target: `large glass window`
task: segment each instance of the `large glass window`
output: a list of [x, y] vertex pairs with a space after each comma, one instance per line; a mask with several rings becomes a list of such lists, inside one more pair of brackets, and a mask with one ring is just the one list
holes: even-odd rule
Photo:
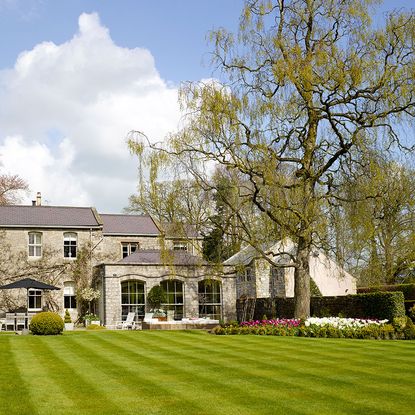
[[77, 305], [76, 300], [76, 296], [75, 283], [72, 281], [66, 281], [68, 282], [64, 282], [64, 308], [67, 309], [76, 309]]
[[211, 280], [204, 280], [198, 283], [199, 309], [199, 317], [209, 317], [213, 319], [221, 319], [221, 285], [219, 281]]
[[139, 281], [135, 280], [131, 280], [121, 283], [121, 294], [122, 316], [123, 321], [127, 318], [128, 313], [133, 312], [135, 313], [135, 320], [144, 317], [145, 311], [145, 286], [144, 282]]
[[28, 306], [29, 310], [41, 310], [42, 308], [42, 292], [41, 290], [33, 289], [29, 289], [28, 292]]
[[174, 310], [174, 320], [181, 320], [183, 317], [183, 307], [184, 303], [183, 288], [183, 283], [178, 280], [167, 280], [161, 282], [161, 285], [166, 292], [167, 302], [168, 303], [162, 304], [162, 307], [167, 310]]
[[76, 258], [77, 252], [77, 234], [75, 233], [64, 233], [64, 257], [67, 258]]
[[122, 246], [122, 257], [125, 258], [125, 257], [130, 255], [139, 249], [139, 243], [127, 242], [121, 244]]
[[28, 235], [29, 239], [28, 240], [28, 256], [31, 257], [41, 257], [42, 255], [42, 234], [37, 232], [30, 232]]

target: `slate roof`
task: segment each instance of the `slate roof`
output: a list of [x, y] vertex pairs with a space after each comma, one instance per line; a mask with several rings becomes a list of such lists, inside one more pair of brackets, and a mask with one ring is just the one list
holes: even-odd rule
[[[248, 245], [232, 256], [223, 262], [223, 265], [235, 266], [239, 265], [243, 265], [247, 266], [251, 263], [253, 259], [260, 258], [261, 254], [253, 247]], [[265, 245], [260, 248], [269, 255], [273, 256], [279, 253], [285, 252], [292, 253], [294, 252], [295, 247], [292, 241], [287, 238], [282, 241], [280, 241], [269, 246]]]
[[167, 238], [185, 239], [186, 238], [196, 238], [200, 237], [194, 225], [181, 224], [164, 222], [160, 222], [160, 227], [164, 233]]
[[101, 227], [98, 215], [94, 209], [90, 207], [67, 207], [45, 206], [0, 206], [0, 227], [23, 227], [27, 228], [36, 227], [63, 228], [92, 228]]
[[103, 233], [113, 235], [153, 235], [157, 236], [160, 235], [160, 230], [149, 215], [137, 215], [115, 214], [99, 214], [103, 222]]
[[139, 250], [124, 258], [118, 263], [123, 264], [143, 264], [166, 265], [208, 265], [208, 263], [200, 257], [195, 256], [185, 251], [178, 251], [168, 250], [164, 251], [152, 249], [147, 250]]

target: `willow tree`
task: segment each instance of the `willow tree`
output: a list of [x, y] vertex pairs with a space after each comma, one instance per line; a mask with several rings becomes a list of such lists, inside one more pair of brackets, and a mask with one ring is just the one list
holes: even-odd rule
[[[200, 178], [207, 173], [205, 167], [217, 163], [240, 172], [250, 184], [252, 204], [280, 229], [276, 238], [287, 235], [297, 244], [291, 264], [295, 269], [295, 315], [300, 318], [309, 315], [310, 305], [309, 257], [322, 229], [321, 216], [324, 205], [336, 196], [335, 176], [339, 169], [353, 169], [354, 157], [378, 141], [387, 146], [408, 144], [399, 141], [397, 130], [407, 119], [414, 117], [415, 41], [414, 15], [402, 12], [393, 12], [386, 16], [383, 24], [373, 25], [369, 16], [374, 12], [374, 2], [368, 0], [247, 0], [242, 13], [239, 30], [236, 35], [221, 29], [210, 34], [214, 45], [213, 62], [219, 72], [220, 81], [187, 84], [182, 87], [180, 99], [187, 116], [180, 131], [169, 136], [164, 146], [165, 151], [180, 158], [194, 176]], [[132, 148], [141, 148], [137, 143], [130, 142]]]

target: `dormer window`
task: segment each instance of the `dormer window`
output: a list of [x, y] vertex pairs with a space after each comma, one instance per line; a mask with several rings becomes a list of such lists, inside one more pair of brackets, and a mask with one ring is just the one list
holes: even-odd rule
[[28, 235], [28, 256], [32, 258], [38, 258], [42, 256], [42, 233], [36, 232], [30, 232]]
[[139, 244], [136, 242], [125, 242], [121, 244], [122, 246], [122, 257], [124, 258], [130, 255], [135, 252], [139, 249]]
[[64, 233], [64, 258], [76, 258], [77, 252], [77, 234], [75, 233]]

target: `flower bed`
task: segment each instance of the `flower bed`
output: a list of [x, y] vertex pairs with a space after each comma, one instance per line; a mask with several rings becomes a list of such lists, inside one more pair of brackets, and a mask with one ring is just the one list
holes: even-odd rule
[[250, 334], [261, 335], [291, 336], [308, 337], [352, 338], [363, 339], [415, 339], [415, 329], [410, 319], [397, 319], [391, 324], [386, 320], [363, 319], [341, 318], [337, 317], [321, 318], [311, 317], [304, 321], [297, 319], [269, 319], [249, 321], [239, 323], [235, 322], [217, 327], [211, 332], [218, 335]]

